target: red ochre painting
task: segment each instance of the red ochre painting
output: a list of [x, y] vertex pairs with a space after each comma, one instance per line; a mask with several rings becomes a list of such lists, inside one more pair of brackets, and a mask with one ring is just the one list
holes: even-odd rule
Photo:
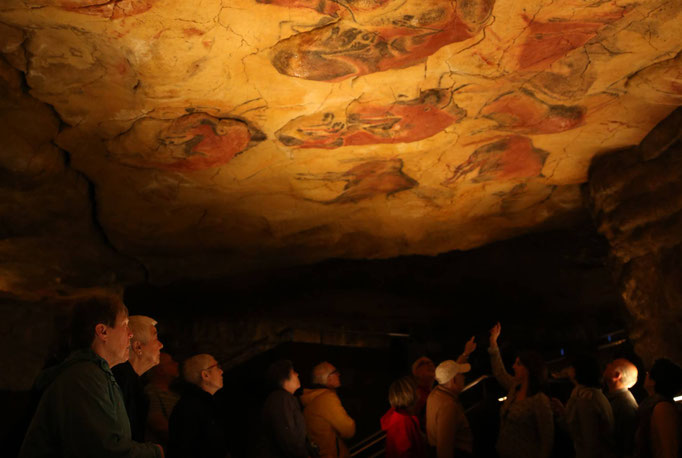
[[562, 132], [578, 127], [584, 122], [586, 110], [580, 106], [554, 105], [546, 103], [538, 98], [530, 91], [523, 89], [503, 94], [485, 106], [480, 112], [480, 116], [491, 119], [497, 123], [496, 129], [507, 130], [525, 134], [546, 134]]
[[[601, 1], [589, 5], [582, 1], [573, 5], [560, 3], [556, 4], [556, 17], [548, 14], [532, 19], [526, 16], [524, 18], [528, 24], [518, 60], [519, 70], [533, 70], [545, 68], [571, 51], [584, 45], [598, 34], [605, 26], [622, 18], [630, 11], [631, 7], [618, 6], [615, 2]], [[575, 11], [582, 15], [591, 14], [583, 18], [575, 17]]]
[[78, 13], [104, 17], [114, 19], [131, 16], [143, 13], [149, 10], [157, 0], [111, 0], [107, 1], [97, 0], [84, 0], [80, 1], [74, 0], [50, 0], [42, 2], [43, 4], [57, 6], [65, 10], [72, 11]]
[[508, 136], [478, 148], [471, 154], [467, 160], [455, 169], [453, 176], [443, 182], [444, 186], [460, 182], [469, 174], [477, 170], [479, 171], [470, 181], [475, 182], [500, 181], [519, 179], [525, 179], [540, 176], [546, 159], [550, 153], [534, 147], [530, 139], [523, 136]]
[[338, 16], [340, 12], [347, 10], [353, 12], [371, 11], [381, 7], [393, 0], [348, 0], [344, 1], [340, 0], [336, 1], [330, 0], [255, 0], [259, 3], [268, 4], [291, 8], [299, 8], [312, 9], [322, 14], [333, 16]]
[[332, 200], [319, 202], [326, 204], [332, 204], [353, 203], [379, 195], [388, 196], [418, 186], [418, 182], [402, 172], [403, 160], [396, 158], [391, 159], [369, 161], [355, 166], [344, 172], [331, 172], [321, 175], [300, 175], [298, 179], [309, 180], [332, 181], [345, 181], [346, 184], [342, 193]]
[[349, 20], [341, 20], [329, 25], [295, 35], [274, 45], [271, 62], [281, 74], [311, 80], [333, 82], [381, 71], [404, 68], [420, 63], [444, 46], [472, 38], [480, 32], [492, 10], [494, 0], [472, 0], [463, 8], [456, 7], [454, 2], [443, 0], [426, 0], [417, 8], [412, 4], [396, 11], [397, 16], [387, 19], [379, 24], [362, 26]]
[[329, 112], [299, 117], [292, 120], [276, 133], [277, 138], [285, 145], [300, 148], [322, 148], [331, 149], [343, 146], [414, 142], [433, 136], [464, 117], [466, 113], [452, 101], [450, 91], [445, 89], [432, 89], [421, 93], [418, 98], [405, 101], [399, 101], [389, 105], [381, 105], [356, 101], [352, 102], [343, 114]]
[[[115, 158], [125, 164], [148, 168], [154, 168], [180, 172], [201, 170], [224, 165], [253, 145], [266, 138], [263, 134], [243, 121], [229, 118], [217, 118], [204, 113], [193, 113], [173, 120], [163, 121], [159, 128], [159, 119], [150, 122], [147, 118], [137, 121], [131, 129], [110, 143], [110, 150]], [[147, 132], [149, 128], [158, 129], [151, 142], [145, 140], [149, 138]]]

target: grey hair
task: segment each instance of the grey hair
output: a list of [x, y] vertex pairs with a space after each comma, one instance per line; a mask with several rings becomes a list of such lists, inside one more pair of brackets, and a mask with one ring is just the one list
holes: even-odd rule
[[147, 316], [138, 315], [129, 316], [129, 327], [133, 335], [131, 342], [139, 341], [142, 344], [147, 344], [152, 337], [151, 330], [151, 327], [156, 325], [157, 321]]
[[200, 386], [202, 381], [201, 372], [209, 367], [215, 358], [209, 354], [197, 354], [185, 360], [182, 365], [182, 376], [186, 381], [195, 385]]
[[311, 376], [311, 383], [319, 385], [326, 385], [328, 376], [334, 371], [333, 366], [328, 362], [325, 361], [318, 364], [313, 368]]

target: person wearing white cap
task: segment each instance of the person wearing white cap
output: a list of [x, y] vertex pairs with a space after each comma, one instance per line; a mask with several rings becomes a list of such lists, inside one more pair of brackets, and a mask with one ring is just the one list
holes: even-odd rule
[[[436, 454], [438, 458], [468, 457], [472, 455], [473, 438], [470, 426], [458, 397], [465, 385], [464, 374], [470, 371], [471, 365], [465, 362], [467, 354], [466, 351], [464, 357], [460, 357], [457, 362], [448, 359], [436, 366], [435, 377], [438, 384], [432, 391], [427, 400], [426, 417], [426, 424], [427, 438], [430, 445], [436, 448]], [[467, 344], [470, 349], [473, 338]]]

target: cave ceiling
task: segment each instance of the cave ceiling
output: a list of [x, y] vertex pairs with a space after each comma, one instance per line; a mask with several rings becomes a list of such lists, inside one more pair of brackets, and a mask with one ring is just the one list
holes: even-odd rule
[[682, 102], [682, 2], [665, 0], [337, 0], [4, 0], [0, 8], [0, 81], [2, 85], [0, 175], [0, 291], [46, 291], [149, 280], [161, 283], [183, 278], [209, 278], [242, 271], [314, 262], [329, 258], [378, 258], [465, 250], [527, 232], [568, 224], [583, 205], [580, 189], [593, 156], [635, 144]]

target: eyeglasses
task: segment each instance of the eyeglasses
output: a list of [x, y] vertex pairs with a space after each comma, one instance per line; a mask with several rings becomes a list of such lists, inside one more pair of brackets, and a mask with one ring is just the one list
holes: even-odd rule
[[222, 369], [221, 364], [217, 363], [214, 364], [204, 369], [201, 370], [204, 371], [208, 371], [216, 367], [219, 369]]

